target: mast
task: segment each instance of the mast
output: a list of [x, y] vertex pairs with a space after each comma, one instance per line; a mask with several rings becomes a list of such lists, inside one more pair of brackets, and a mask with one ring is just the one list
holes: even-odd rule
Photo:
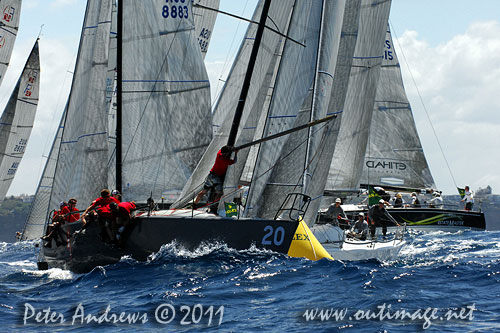
[[236, 109], [233, 121], [228, 140], [227, 145], [234, 146], [239, 125], [243, 112], [255, 64], [258, 52], [262, 38], [264, 29], [270, 6], [271, 0], [265, 0], [262, 11], [260, 19], [258, 28], [256, 34], [255, 40], [249, 60], [248, 66], [243, 83], [241, 92]]
[[[325, 2], [323, 1], [319, 36], [318, 51], [316, 62], [315, 73], [315, 79], [313, 84], [312, 99], [312, 103], [311, 108], [310, 117], [309, 121], [311, 122], [315, 119], [316, 103], [316, 97], [318, 82], [318, 78], [320, 63], [320, 59], [323, 34], [323, 25], [325, 13]], [[307, 143], [305, 157], [305, 161], [303, 177], [302, 181], [303, 185], [302, 189], [302, 193], [307, 193], [309, 183], [309, 179], [311, 175], [309, 171], [309, 162], [311, 151], [311, 146], [312, 128], [309, 128], [307, 136]]]
[[116, 118], [116, 158], [115, 156], [116, 164], [115, 186], [118, 191], [122, 192], [122, 47], [123, 25], [123, 0], [118, 0], [117, 15], [117, 96], [116, 103], [117, 101]]

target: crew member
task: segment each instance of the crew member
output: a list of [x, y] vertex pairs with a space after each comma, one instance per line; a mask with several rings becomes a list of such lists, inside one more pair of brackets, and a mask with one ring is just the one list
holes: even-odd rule
[[380, 199], [377, 205], [372, 206], [369, 211], [370, 225], [370, 229], [371, 237], [374, 238], [377, 225], [378, 226], [382, 226], [382, 233], [385, 238], [387, 231], [387, 220], [390, 219], [389, 215], [387, 211], [384, 206], [385, 202], [383, 199]]
[[110, 196], [110, 192], [109, 189], [104, 189], [102, 190], [101, 191], [101, 196], [93, 201], [89, 206], [84, 212], [82, 215], [82, 221], [84, 225], [86, 224], [86, 220], [85, 219], [90, 210], [95, 209], [97, 209], [97, 213], [99, 216], [99, 210], [104, 209], [104, 207], [108, 206], [111, 202], [115, 202], [117, 204], [120, 202], [115, 198]]
[[[206, 178], [203, 188], [196, 197], [194, 202], [196, 205], [209, 190], [212, 192], [208, 201], [211, 202], [210, 211], [215, 214], [217, 213], [218, 200], [220, 199], [223, 193], [223, 186], [224, 180], [228, 167], [237, 162], [237, 151], [234, 147], [225, 145], [218, 151], [215, 162], [209, 174]], [[235, 152], [234, 159], [231, 159], [231, 152]]]
[[439, 192], [434, 192], [433, 194], [433, 198], [434, 199], [430, 200], [429, 205], [430, 208], [436, 208], [443, 209], [443, 200]]
[[112, 203], [109, 206], [111, 211], [114, 215], [113, 231], [116, 239], [121, 242], [122, 240], [121, 235], [128, 224], [132, 216], [132, 213], [136, 208], [135, 202], [122, 202], [118, 204]]
[[333, 221], [338, 221], [339, 225], [344, 224], [345, 227], [346, 223], [348, 226], [346, 215], [341, 206], [341, 200], [340, 198], [336, 198], [335, 202], [329, 206], [328, 211], [327, 209], [326, 215], [329, 219]]
[[74, 222], [79, 220], [80, 218], [79, 210], [76, 207], [77, 200], [75, 198], [72, 198], [68, 201], [68, 205], [63, 207], [61, 210], [61, 215], [62, 215], [65, 222]]
[[403, 207], [404, 203], [401, 193], [397, 193], [394, 202], [393, 207], [395, 208], [399, 208]]
[[421, 206], [421, 205], [416, 192], [412, 192], [411, 196], [412, 200], [411, 206], [415, 208], [420, 208]]
[[462, 200], [460, 201], [465, 202], [465, 207], [463, 208], [467, 211], [471, 211], [473, 207], [474, 201], [474, 192], [470, 190], [469, 186], [465, 186], [465, 194]]
[[364, 219], [364, 213], [360, 212], [358, 215], [358, 219], [354, 224], [349, 233], [349, 235], [358, 239], [362, 240], [366, 240], [368, 232], [368, 224]]

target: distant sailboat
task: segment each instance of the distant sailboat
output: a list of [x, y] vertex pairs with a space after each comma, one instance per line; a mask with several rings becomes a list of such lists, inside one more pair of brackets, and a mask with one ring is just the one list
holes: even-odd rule
[[1, 0], [0, 3], [0, 85], [2, 82], [6, 71], [9, 64], [13, 49], [18, 30], [21, 10], [21, 0]]
[[25, 151], [32, 129], [38, 102], [39, 93], [40, 71], [40, 65], [38, 44], [37, 40], [30, 54], [22, 73], [0, 118], [0, 203], [4, 199], [18, 168]]
[[[370, 205], [381, 199], [373, 192], [373, 187], [382, 187], [386, 190], [396, 192], [436, 192], [436, 186], [424, 154], [415, 124], [410, 104], [406, 95], [402, 79], [400, 66], [389, 27], [387, 26], [379, 78], [376, 85], [376, 94], [371, 103], [368, 132], [359, 130], [356, 126], [342, 128], [348, 133], [355, 133], [359, 143], [365, 147], [357, 148], [345, 138], [342, 142], [344, 148], [349, 146], [350, 150], [335, 150], [346, 155], [338, 154], [330, 169], [330, 176], [326, 191], [332, 193], [352, 190], [357, 191], [362, 188], [370, 191]], [[425, 207], [422, 202], [422, 207], [389, 208], [389, 212], [399, 224], [406, 223], [409, 228], [432, 230], [441, 229], [450, 231], [470, 228], [484, 230], [485, 226], [484, 214], [480, 212], [468, 212], [454, 208], [442, 209]], [[347, 208], [352, 216], [359, 212], [360, 208], [353, 206]], [[357, 156], [356, 160], [349, 159], [352, 156]], [[347, 166], [341, 169], [341, 165]]]

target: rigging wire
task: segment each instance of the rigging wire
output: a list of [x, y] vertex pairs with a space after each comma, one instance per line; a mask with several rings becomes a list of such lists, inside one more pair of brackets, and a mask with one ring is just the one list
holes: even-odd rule
[[413, 83], [415, 87], [421, 104], [424, 110], [435, 138], [445, 162], [451, 177], [456, 188], [458, 188], [457, 184], [454, 177], [447, 159], [444, 153], [444, 151], [437, 135], [437, 133], [431, 121], [429, 114], [417, 85], [414, 77], [408, 62], [402, 48], [393, 25], [390, 20], [389, 23], [391, 30], [394, 35], [400, 51], [406, 65], [411, 78]]

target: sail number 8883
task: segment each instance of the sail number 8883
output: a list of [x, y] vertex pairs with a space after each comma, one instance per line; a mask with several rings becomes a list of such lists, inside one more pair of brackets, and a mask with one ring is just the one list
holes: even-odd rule
[[165, 0], [167, 4], [162, 7], [162, 16], [165, 18], [174, 18], [172, 19], [180, 18], [178, 19], [188, 18], [188, 7], [184, 5], [175, 5], [180, 3], [182, 4], [189, 0]]

